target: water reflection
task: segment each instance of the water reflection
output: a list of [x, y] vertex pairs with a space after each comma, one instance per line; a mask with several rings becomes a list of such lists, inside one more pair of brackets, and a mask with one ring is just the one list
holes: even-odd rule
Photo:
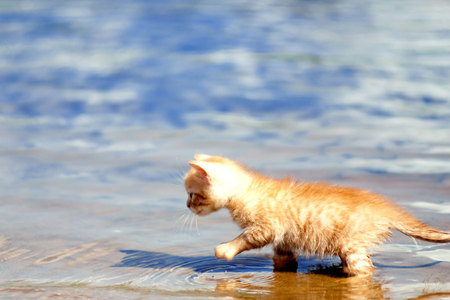
[[278, 273], [274, 273], [269, 283], [266, 287], [250, 284], [252, 283], [244, 283], [241, 277], [218, 281], [216, 288], [216, 292], [225, 292], [230, 296], [237, 298], [246, 298], [250, 294], [258, 293], [258, 298], [295, 299], [385, 299], [385, 292], [380, 282], [372, 279], [350, 278], [337, 278], [324, 275], [312, 274]]
[[[165, 253], [134, 250], [120, 250], [127, 255], [115, 267], [133, 267], [153, 269], [161, 275], [152, 277], [156, 280], [160, 280], [165, 274], [169, 275], [186, 276], [185, 280], [191, 283], [213, 288], [216, 293], [221, 296], [230, 296], [237, 299], [251, 296], [284, 298], [282, 299], [305, 297], [312, 299], [342, 298], [357, 299], [384, 299], [384, 292], [381, 283], [373, 279], [347, 278], [342, 276], [341, 268], [336, 265], [336, 260], [300, 259], [298, 273], [286, 272], [272, 272], [272, 261], [269, 257], [240, 255], [231, 261], [218, 260], [213, 256], [193, 256], [193, 257], [173, 255]], [[183, 272], [179, 269], [190, 269], [189, 273]]]
[[[225, 296], [240, 299], [256, 296], [262, 298], [292, 299], [297, 298], [320, 299], [385, 299], [389, 288], [381, 281], [376, 278], [346, 278], [337, 259], [324, 259], [326, 260], [300, 258], [297, 272], [273, 272], [272, 261], [269, 256], [263, 256], [241, 255], [229, 262], [224, 260], [218, 260], [213, 256], [183, 256], [160, 252], [133, 250], [119, 250], [125, 254], [120, 263], [113, 265], [113, 267], [126, 267], [152, 269], [147, 275], [150, 280], [147, 284], [161, 286], [167, 281], [171, 284], [186, 283], [197, 286], [199, 291], [213, 290], [216, 296]], [[376, 264], [378, 269], [391, 268], [427, 268], [441, 263], [441, 260], [430, 263], [407, 266], [399, 266], [383, 264]], [[444, 293], [431, 293], [422, 295], [418, 299], [431, 299], [448, 295]]]

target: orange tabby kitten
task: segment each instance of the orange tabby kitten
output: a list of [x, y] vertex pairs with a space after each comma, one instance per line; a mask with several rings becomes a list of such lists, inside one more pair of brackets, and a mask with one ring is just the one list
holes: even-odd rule
[[296, 270], [297, 266], [296, 258], [300, 251], [307, 255], [316, 255], [321, 256], [336, 255], [341, 258], [344, 272], [351, 276], [356, 275], [371, 275], [374, 268], [367, 249], [385, 240], [391, 233], [390, 228], [394, 228], [407, 235], [427, 241], [442, 243], [450, 241], [450, 234], [433, 228], [419, 221], [382, 196], [367, 191], [354, 188], [334, 186], [323, 183], [302, 183], [289, 179], [276, 180], [249, 170], [243, 166], [227, 158], [197, 154], [194, 161], [189, 162], [192, 168], [187, 174], [185, 180], [185, 187], [188, 194], [187, 207], [197, 215], [205, 215], [226, 207], [230, 212], [234, 221], [245, 231], [230, 242], [221, 244], [215, 248], [215, 257], [230, 260], [236, 255], [244, 251], [272, 244], [274, 249], [274, 270]]

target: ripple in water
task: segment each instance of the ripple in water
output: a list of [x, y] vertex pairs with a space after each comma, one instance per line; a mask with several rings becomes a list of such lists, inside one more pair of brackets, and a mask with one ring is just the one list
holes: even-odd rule
[[[273, 278], [273, 268], [272, 261], [269, 257], [263, 256], [259, 256], [241, 255], [236, 257], [231, 261], [219, 260], [212, 256], [181, 256], [158, 252], [134, 250], [121, 250], [125, 255], [121, 262], [112, 267], [142, 268], [149, 269], [144, 285], [163, 287], [172, 290], [176, 290], [177, 285], [182, 286], [184, 290], [187, 284], [196, 289], [215, 287], [231, 280], [237, 282], [241, 285], [245, 285], [246, 281], [251, 281], [252, 286], [267, 286]], [[337, 271], [334, 265], [340, 263], [335, 259], [330, 259], [322, 260], [301, 258], [299, 261], [298, 273], [305, 273], [312, 272], [321, 273], [324, 269], [333, 272]], [[141, 280], [140, 285], [144, 284]]]
[[151, 285], [158, 284], [162, 284], [173, 289], [177, 283], [181, 283], [193, 285], [203, 285], [223, 279], [226, 274], [246, 273], [248, 275], [253, 273], [268, 274], [272, 274], [272, 260], [266, 257], [254, 256], [243, 256], [237, 257], [231, 261], [219, 260], [212, 256], [180, 256], [157, 252], [133, 250], [120, 250], [126, 255], [119, 264], [114, 265], [114, 267], [130, 267], [152, 269], [149, 275], [146, 283]]

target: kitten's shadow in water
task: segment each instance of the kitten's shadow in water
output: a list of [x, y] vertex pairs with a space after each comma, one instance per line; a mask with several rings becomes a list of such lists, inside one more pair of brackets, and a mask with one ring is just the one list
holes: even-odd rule
[[[197, 273], [207, 273], [230, 272], [242, 273], [245, 272], [273, 272], [273, 262], [269, 257], [263, 256], [240, 255], [235, 257], [232, 261], [221, 260], [217, 259], [213, 256], [180, 256], [159, 252], [132, 250], [120, 250], [120, 252], [127, 254], [123, 257], [121, 262], [112, 267], [132, 267], [157, 269], [172, 268], [180, 268], [191, 269]], [[321, 274], [340, 278], [345, 276], [337, 260], [328, 260], [308, 259], [300, 258], [298, 265], [292, 265], [279, 271], [283, 272]]]
[[197, 273], [239, 272], [263, 272], [272, 271], [272, 264], [270, 259], [265, 257], [251, 256], [243, 256], [237, 257], [231, 261], [219, 260], [212, 256], [194, 256], [190, 257], [186, 256], [178, 256], [160, 252], [156, 252], [135, 250], [120, 250], [120, 252], [125, 253], [125, 257], [123, 257], [121, 262], [112, 267], [132, 267], [157, 269], [172, 268], [178, 268], [191, 269]]
[[[384, 299], [382, 285], [375, 280], [369, 279], [360, 280], [353, 278], [346, 278], [336, 259], [325, 260], [300, 258], [298, 267], [284, 272], [273, 272], [273, 262], [269, 257], [261, 256], [241, 255], [237, 256], [231, 261], [219, 260], [212, 256], [195, 256], [191, 257], [172, 255], [167, 253], [135, 250], [121, 250], [125, 255], [120, 262], [112, 267], [130, 267], [152, 269], [159, 272], [172, 272], [177, 269], [190, 269], [198, 275], [202, 273], [208, 282], [214, 281], [216, 285], [215, 290], [215, 296], [231, 297], [234, 299], [247, 298], [254, 295], [273, 297], [284, 299], [289, 298], [293, 299], [305, 297], [317, 296], [322, 300], [324, 295], [328, 298], [339, 298], [357, 295], [361, 299]], [[224, 277], [215, 275], [219, 273], [230, 275]]]
[[[273, 262], [269, 257], [261, 256], [241, 255], [237, 256], [231, 261], [219, 260], [212, 256], [181, 256], [158, 252], [134, 250], [119, 250], [125, 254], [121, 262], [112, 267], [130, 267], [152, 269], [164, 272], [164, 270], [189, 269], [198, 274], [230, 273], [229, 277], [225, 278], [209, 279], [216, 282], [216, 291], [217, 295], [231, 296], [237, 299], [241, 297], [245, 298], [248, 293], [262, 295], [267, 294], [271, 297], [286, 298], [310, 297], [315, 294], [319, 299], [355, 297], [359, 299], [385, 299], [383, 286], [380, 282], [372, 278], [364, 278], [348, 277], [343, 273], [338, 259], [330, 259], [324, 260], [299, 258], [298, 265], [282, 272], [273, 272]], [[255, 276], [269, 279], [263, 285], [253, 282]], [[427, 267], [436, 263], [424, 265], [412, 266], [406, 268], [420, 268]], [[396, 267], [386, 265], [378, 265], [377, 267], [383, 268]], [[421, 295], [418, 299], [431, 295]]]
[[[157, 269], [172, 268], [180, 268], [191, 269], [197, 273], [238, 272], [236, 273], [249, 272], [274, 272], [272, 260], [267, 256], [259, 256], [241, 255], [237, 256], [231, 261], [222, 260], [217, 259], [213, 256], [180, 256], [159, 252], [135, 250], [119, 250], [125, 254], [121, 262], [112, 267], [132, 267]], [[343, 272], [340, 262], [337, 258], [323, 259], [308, 258], [299, 257], [298, 264], [291, 264], [275, 273], [283, 273], [287, 272], [305, 274], [325, 275], [336, 278], [344, 278], [348, 276]], [[409, 266], [400, 266], [377, 264], [373, 264], [378, 268], [403, 268], [407, 269], [414, 268], [423, 268], [432, 266], [441, 263], [441, 261], [436, 261], [428, 264]]]

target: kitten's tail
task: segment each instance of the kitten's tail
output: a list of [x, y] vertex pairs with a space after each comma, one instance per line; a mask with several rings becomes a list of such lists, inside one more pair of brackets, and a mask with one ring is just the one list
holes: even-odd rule
[[406, 213], [401, 213], [397, 219], [392, 221], [392, 227], [396, 229], [406, 235], [426, 241], [430, 242], [441, 243], [445, 243], [450, 242], [450, 233], [439, 230], [432, 227], [428, 225], [423, 223], [412, 216]]

